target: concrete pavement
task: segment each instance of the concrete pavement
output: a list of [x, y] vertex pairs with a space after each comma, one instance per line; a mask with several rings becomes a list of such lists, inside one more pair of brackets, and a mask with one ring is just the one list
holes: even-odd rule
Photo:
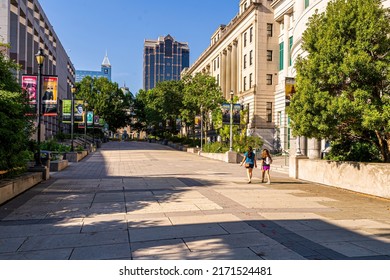
[[71, 164], [68, 168], [60, 172], [51, 174], [51, 179], [40, 184], [0, 207], [0, 259], [93, 260], [104, 259], [152, 259], [163, 260], [184, 259], [188, 260], [205, 259], [269, 259], [273, 260], [336, 259], [390, 259], [390, 201], [334, 188], [291, 179], [285, 174], [271, 171], [272, 185], [259, 184], [260, 169], [254, 170], [255, 180], [247, 185], [245, 169], [237, 164], [230, 164], [175, 150], [158, 144], [138, 142], [110, 142], [80, 162]]

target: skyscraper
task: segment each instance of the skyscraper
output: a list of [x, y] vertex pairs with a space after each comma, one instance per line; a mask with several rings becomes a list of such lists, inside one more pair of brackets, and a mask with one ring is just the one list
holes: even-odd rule
[[89, 76], [93, 78], [97, 78], [104, 77], [111, 81], [111, 66], [107, 53], [106, 53], [101, 66], [101, 71], [81, 70], [76, 70], [76, 82], [80, 82], [84, 77]]
[[185, 68], [189, 67], [189, 48], [188, 44], [175, 41], [173, 37], [169, 35], [165, 37], [159, 37], [158, 40], [145, 40], [144, 45], [144, 63], [143, 86], [144, 90], [148, 90], [154, 88], [158, 82], [169, 80], [179, 80], [181, 71]]

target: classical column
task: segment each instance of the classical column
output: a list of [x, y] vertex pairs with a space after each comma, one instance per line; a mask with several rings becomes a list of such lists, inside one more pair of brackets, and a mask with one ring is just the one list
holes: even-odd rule
[[226, 85], [226, 59], [227, 51], [225, 50], [223, 50], [221, 54], [222, 59], [221, 60], [221, 70], [220, 74], [221, 84], [221, 88], [223, 95], [227, 100], [228, 96], [229, 92], [227, 92]]
[[284, 76], [287, 77], [288, 77], [289, 60], [290, 56], [289, 51], [290, 53], [289, 44], [289, 34], [290, 16], [287, 14], [285, 14], [284, 17], [284, 33], [283, 37], [284, 45], [284, 54], [283, 52], [284, 60], [284, 66], [283, 64], [284, 70]]
[[226, 69], [226, 91], [225, 95], [227, 96], [229, 95], [230, 97], [230, 91], [232, 90], [231, 85], [231, 81], [232, 59], [231, 60], [232, 52], [232, 47], [229, 45], [227, 49]]
[[231, 82], [231, 88], [237, 96], [238, 92], [238, 85], [237, 81], [238, 77], [237, 72], [238, 74], [237, 63], [237, 44], [238, 44], [237, 40], [234, 40], [232, 48], [232, 63]]

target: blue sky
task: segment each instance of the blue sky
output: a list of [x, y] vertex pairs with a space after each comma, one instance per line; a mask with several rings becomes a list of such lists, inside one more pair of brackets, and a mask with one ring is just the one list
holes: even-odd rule
[[240, 0], [110, 0], [38, 0], [61, 42], [71, 59], [76, 69], [85, 70], [100, 70], [100, 66], [107, 50], [112, 68], [112, 80], [121, 86], [125, 83], [135, 95], [142, 87], [143, 45], [145, 39], [156, 39], [160, 36], [171, 35], [178, 41], [188, 43], [190, 48], [190, 64], [192, 64], [209, 45], [211, 36], [221, 24], [228, 24], [238, 12]]

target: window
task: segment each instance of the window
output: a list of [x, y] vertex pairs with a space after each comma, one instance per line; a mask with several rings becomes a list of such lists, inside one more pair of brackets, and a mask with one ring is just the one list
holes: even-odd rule
[[250, 53], [250, 58], [249, 65], [252, 65], [253, 63], [253, 50], [251, 50]]
[[245, 31], [244, 36], [244, 47], [246, 47], [247, 43], [247, 34]]
[[284, 42], [281, 42], [279, 45], [279, 70], [283, 70], [284, 68]]
[[252, 43], [253, 39], [253, 27], [251, 27], [250, 30], [250, 43]]
[[252, 73], [250, 73], [249, 78], [249, 88], [252, 88], [252, 86], [253, 78], [252, 80], [253, 76]]
[[305, 9], [310, 5], [310, 1], [308, 0], [304, 0], [304, 5]]
[[272, 37], [273, 35], [273, 24], [268, 23], [267, 26], [267, 35], [268, 37]]
[[215, 72], [216, 70], [216, 63], [217, 59], [215, 59], [213, 63], [214, 69]]
[[243, 69], [246, 69], [247, 57], [247, 55], [244, 55], [244, 62], [242, 63], [244, 63], [243, 67], [245, 68]]
[[217, 67], [219, 70], [220, 66], [220, 60], [218, 56], [217, 61]]
[[268, 85], [272, 85], [273, 83], [273, 75], [271, 74], [267, 74], [266, 77], [266, 84]]
[[267, 50], [267, 61], [272, 61], [273, 59], [272, 60], [273, 56], [273, 51], [271, 50]]
[[246, 90], [247, 78], [245, 75], [244, 79], [243, 88], [245, 92]]
[[292, 59], [291, 52], [293, 44], [293, 36], [292, 36], [290, 37], [289, 38], [289, 66], [293, 65], [292, 64]]
[[220, 75], [218, 73], [217, 76], [217, 85], [220, 85], [220, 81], [219, 83], [220, 77], [219, 79]]
[[272, 102], [267, 102], [266, 106], [266, 110], [267, 122], [272, 122]]

